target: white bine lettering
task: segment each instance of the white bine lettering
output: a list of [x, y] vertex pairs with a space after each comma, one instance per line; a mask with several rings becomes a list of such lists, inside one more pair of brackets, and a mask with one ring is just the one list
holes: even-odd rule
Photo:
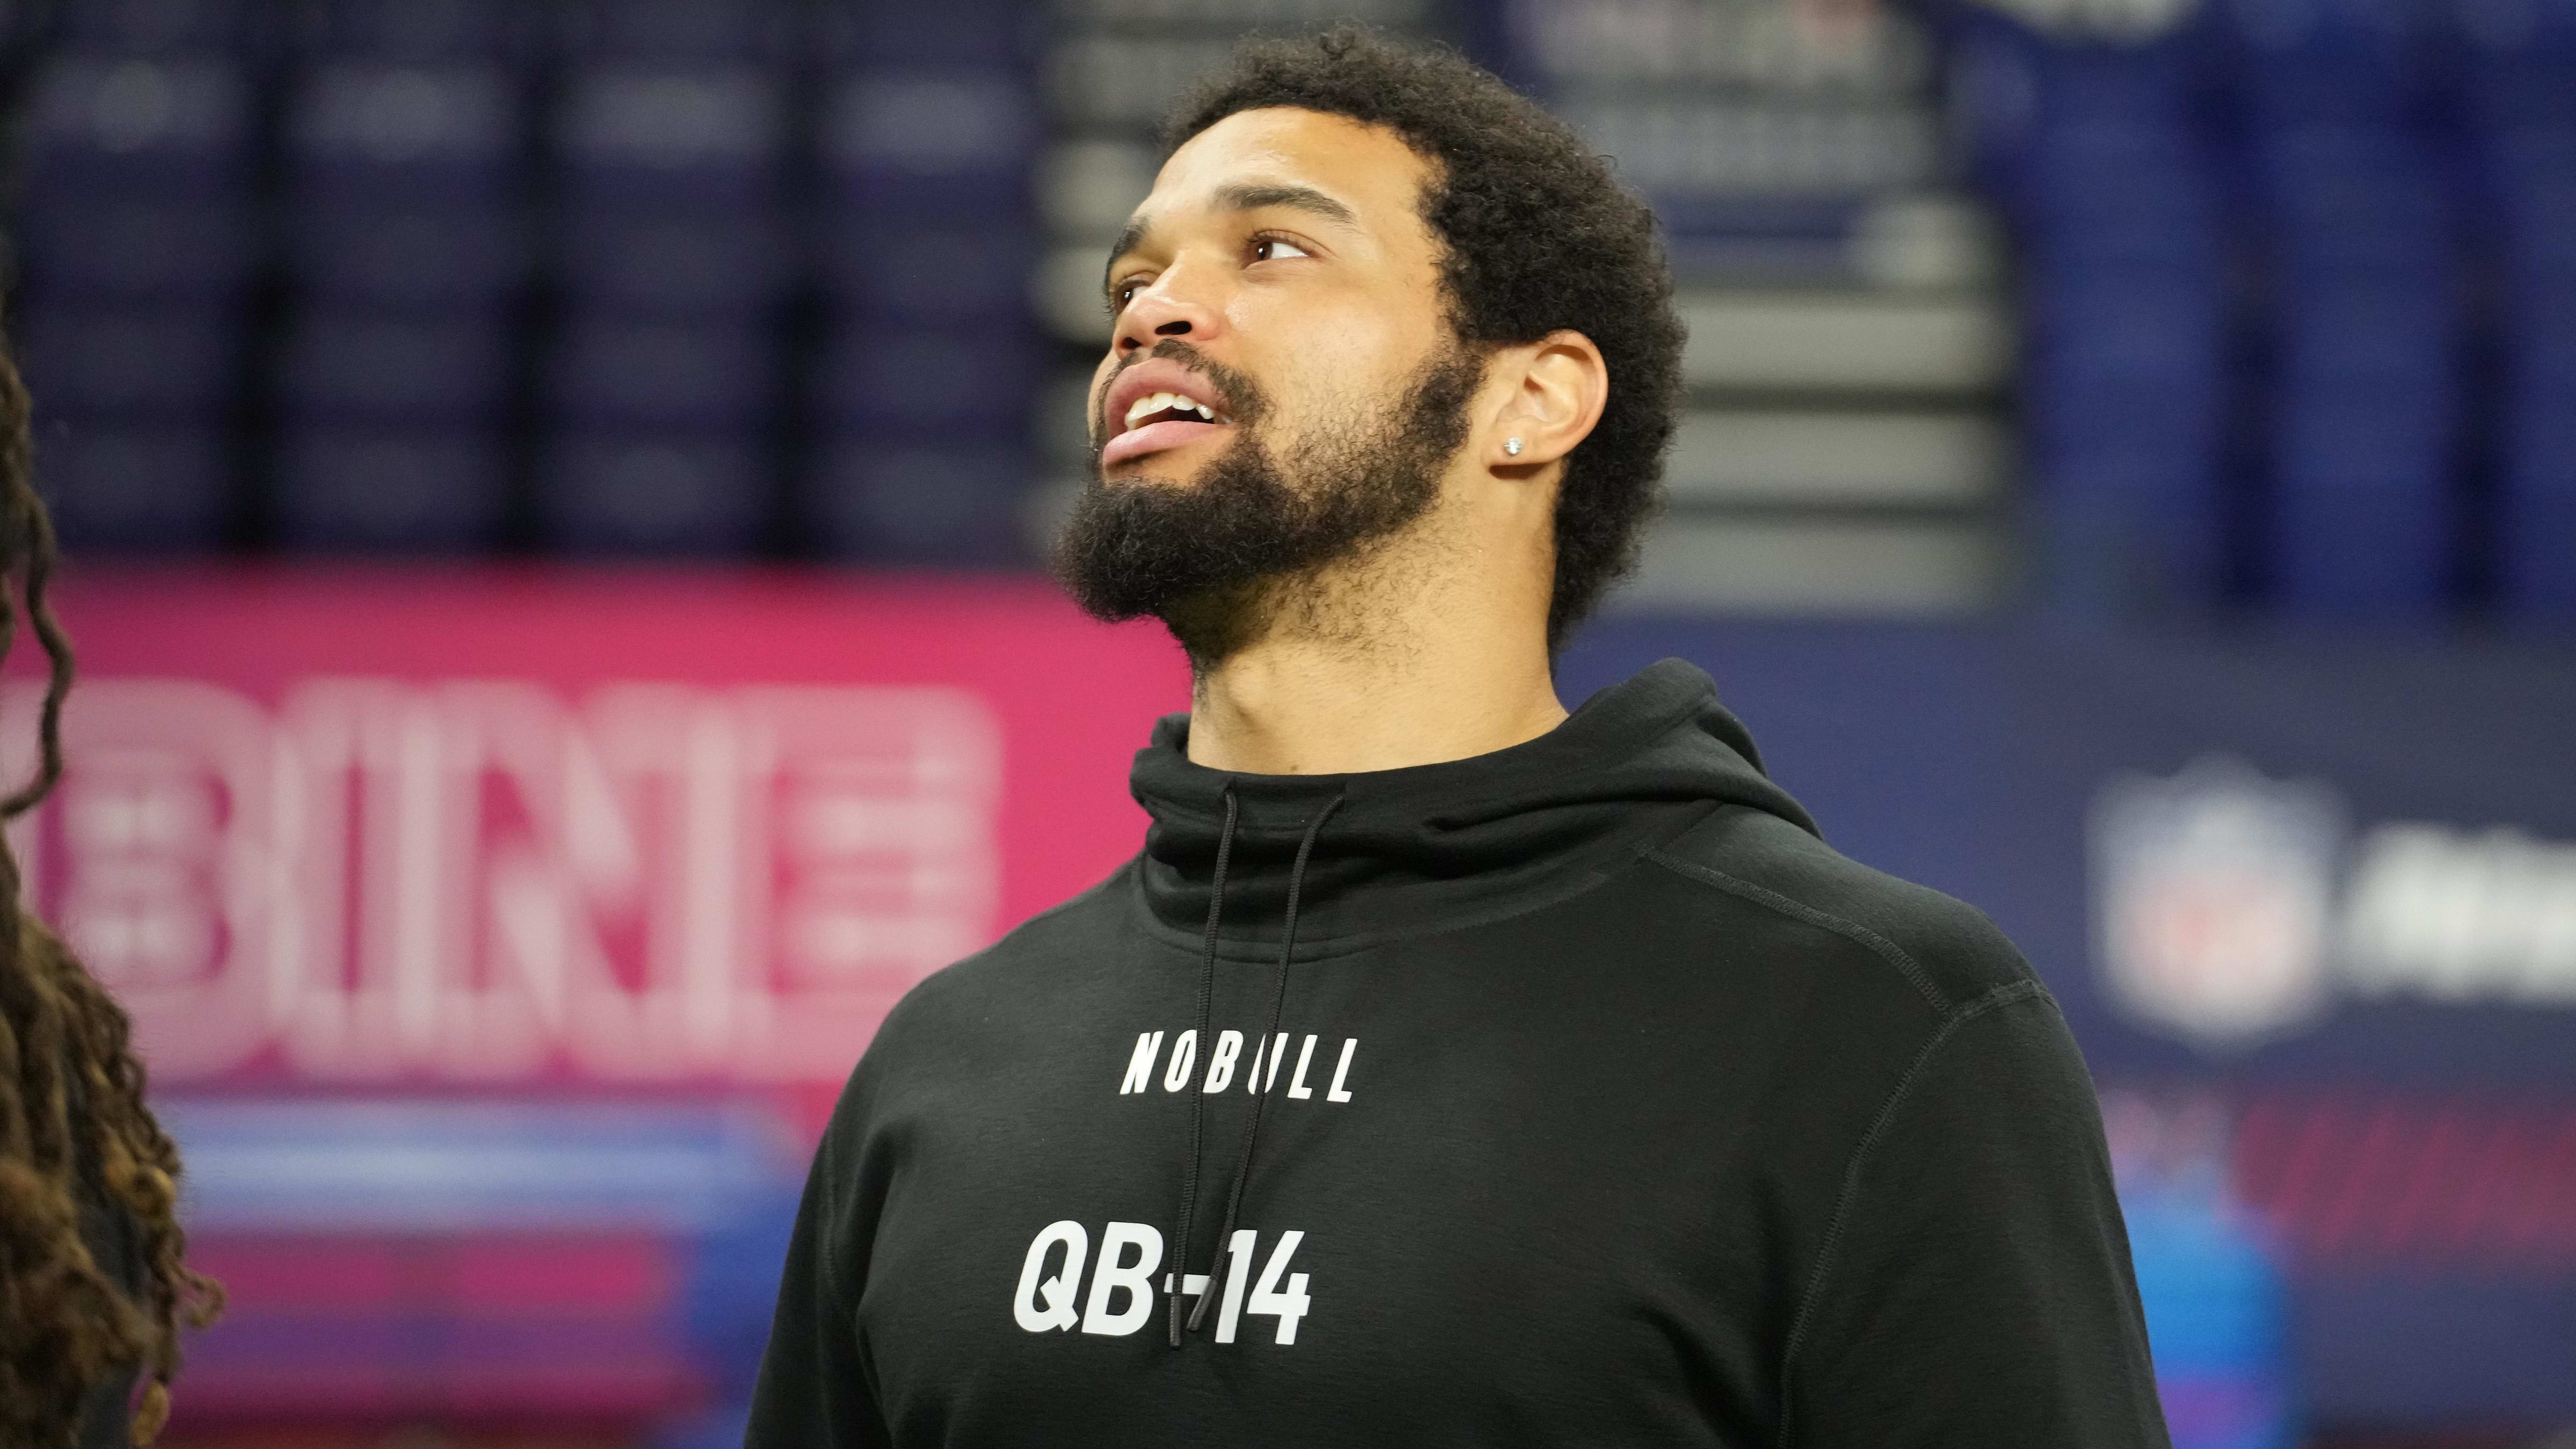
[[[1157, 1270], [1162, 1266], [1165, 1244], [1161, 1231], [1149, 1224], [1113, 1222], [1104, 1225], [1095, 1256], [1089, 1232], [1079, 1222], [1065, 1219], [1048, 1225], [1035, 1236], [1024, 1260], [1013, 1303], [1014, 1320], [1025, 1331], [1041, 1334], [1079, 1329], [1088, 1335], [1125, 1336], [1137, 1332], [1153, 1315]], [[1231, 1234], [1214, 1338], [1220, 1345], [1236, 1343], [1245, 1316], [1275, 1319], [1274, 1344], [1294, 1345], [1301, 1320], [1310, 1312], [1309, 1274], [1289, 1269], [1305, 1235], [1300, 1229], [1280, 1232], [1265, 1261], [1261, 1260], [1257, 1230], [1243, 1229]], [[1194, 1298], [1209, 1291], [1208, 1275], [1192, 1273], [1182, 1276], [1181, 1293]], [[1087, 1262], [1092, 1268], [1088, 1299], [1081, 1299], [1080, 1284]], [[1160, 1285], [1168, 1292], [1171, 1277], [1165, 1274]]]
[[[702, 690], [653, 681], [606, 685], [579, 701], [527, 681], [309, 678], [274, 705], [193, 679], [88, 680], [72, 697], [67, 727], [82, 746], [48, 803], [10, 823], [29, 906], [41, 910], [126, 1006], [157, 1082], [220, 1080], [245, 1071], [307, 1082], [488, 1082], [548, 1079], [839, 1083], [874, 1026], [908, 987], [991, 939], [1001, 878], [1002, 729], [985, 702], [969, 690], [899, 687]], [[35, 734], [0, 730], [0, 777], [27, 778]], [[0, 686], [0, 721], [34, 719], [30, 681]]]
[[[1166, 1093], [1179, 1093], [1197, 1079], [1202, 1092], [1212, 1094], [1230, 1090], [1247, 1041], [1244, 1032], [1228, 1030], [1218, 1033], [1206, 1058], [1206, 1072], [1196, 1071], [1200, 1056], [1197, 1031], [1185, 1030], [1172, 1037], [1167, 1058], [1165, 1031], [1141, 1032], [1136, 1039], [1119, 1086], [1119, 1095], [1147, 1094], [1157, 1084], [1156, 1064], [1166, 1063], [1158, 1081]], [[1277, 1091], [1284, 1066], [1298, 1037], [1282, 1032], [1271, 1042], [1254, 1041], [1250, 1062], [1243, 1068], [1244, 1090], [1254, 1095]], [[1295, 1060], [1284, 1095], [1305, 1101], [1318, 1095], [1309, 1075], [1317, 1069], [1318, 1035], [1308, 1033], [1294, 1049]], [[1358, 1044], [1356, 1038], [1344, 1038], [1322, 1099], [1339, 1105], [1354, 1100], [1349, 1084]]]

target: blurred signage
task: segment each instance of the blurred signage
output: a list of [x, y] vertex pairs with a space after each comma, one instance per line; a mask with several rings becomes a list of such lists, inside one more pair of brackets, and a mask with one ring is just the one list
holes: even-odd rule
[[[1179, 693], [1166, 645], [1084, 623], [1039, 589], [1001, 584], [960, 605], [853, 587], [786, 591], [699, 583], [695, 632], [708, 642], [763, 637], [772, 648], [701, 653], [664, 625], [677, 600], [648, 578], [593, 579], [552, 587], [401, 576], [190, 581], [80, 590], [64, 606], [88, 665], [65, 720], [71, 767], [51, 802], [12, 830], [34, 900], [131, 1009], [154, 1072], [165, 1082], [837, 1081], [904, 990], [1134, 851], [1139, 819], [1123, 794], [1123, 755]], [[236, 616], [224, 649], [192, 656], [164, 622], [192, 603]], [[13, 776], [27, 772], [36, 684], [19, 678], [0, 701]], [[1017, 793], [1095, 801], [1090, 812], [1013, 813]], [[1055, 876], [1051, 894], [1004, 901], [1015, 854], [1021, 875]], [[349, 618], [380, 623], [371, 671], [346, 638]], [[1073, 754], [1047, 747], [1066, 729], [1128, 744]], [[812, 653], [778, 661], [780, 633], [807, 635]], [[549, 650], [541, 628], [550, 613], [576, 625]], [[1038, 681], [1026, 676], [1030, 653], [1057, 656]]]
[[560, 1061], [603, 1078], [836, 1076], [885, 1010], [915, 981], [983, 944], [998, 895], [999, 726], [972, 692], [921, 688], [704, 691], [663, 684], [610, 684], [579, 705], [524, 682], [321, 678], [296, 687], [273, 713], [242, 693], [196, 680], [99, 679], [81, 691], [68, 719], [80, 762], [22, 849], [45, 911], [145, 1023], [159, 1071], [187, 1078], [229, 1071], [274, 1046], [301, 1076], [368, 1080], [415, 1070], [454, 1078], [518, 1078]]
[[2240, 766], [2217, 760], [2165, 780], [2123, 775], [2098, 795], [2092, 825], [2102, 969], [2118, 999], [2136, 1016], [2212, 1042], [2243, 1040], [2306, 1022], [2320, 1004], [2329, 897], [2343, 830], [2339, 803], [2321, 787], [2275, 784]]
[[2225, 757], [2209, 757], [2166, 779], [2120, 774], [2097, 793], [2091, 824], [2099, 963], [2114, 999], [2132, 1018], [2209, 1046], [2233, 1046], [2312, 1023], [2335, 995], [2409, 995], [2437, 1002], [2576, 1006], [2576, 847], [2539, 840], [2512, 828], [2474, 830], [2427, 822], [2382, 823], [2350, 841], [2345, 803], [2331, 787], [2313, 782], [2275, 782]]

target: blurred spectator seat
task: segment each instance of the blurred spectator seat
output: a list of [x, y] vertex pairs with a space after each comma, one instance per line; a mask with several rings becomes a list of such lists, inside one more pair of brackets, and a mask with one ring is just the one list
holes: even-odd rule
[[2200, 611], [2218, 602], [2225, 576], [2224, 419], [2226, 284], [2222, 261], [2218, 161], [2197, 102], [2201, 34], [2172, 15], [2145, 31], [2076, 25], [2051, 33], [1974, 5], [1953, 16], [1974, 159], [2024, 240], [2023, 296], [2030, 347], [2024, 373], [2025, 416], [2044, 605], [2062, 614], [2118, 616]]
[[141, 298], [194, 301], [221, 306], [236, 299], [257, 262], [256, 224], [249, 202], [237, 193], [195, 198], [154, 195], [139, 188], [133, 191], [51, 191], [29, 208], [19, 232], [33, 286], [51, 298]]
[[247, 291], [259, 259], [251, 190], [258, 161], [245, 8], [216, 0], [100, 0], [62, 8], [56, 52], [35, 77], [25, 129], [24, 274], [14, 318], [47, 452], [48, 479], [68, 543], [75, 547], [210, 548], [231, 508], [225, 440], [238, 394]]
[[253, 7], [242, 0], [86, 0], [79, 4], [60, 6], [60, 35], [68, 48], [136, 54], [194, 53], [235, 50], [248, 42], [254, 18]]
[[646, 208], [574, 221], [565, 228], [563, 280], [572, 305], [632, 314], [692, 316], [755, 316], [776, 305], [792, 283], [795, 263], [792, 244], [781, 217], [772, 209], [731, 217], [714, 207], [664, 211]]
[[1029, 183], [1041, 129], [1022, 43], [1022, 16], [971, 2], [926, 15], [872, 1], [834, 6], [824, 48], [834, 72], [824, 87], [819, 150], [824, 176], [817, 250], [829, 329], [805, 399], [816, 438], [794, 512], [806, 541], [830, 557], [899, 564], [995, 564], [1023, 558], [1020, 512], [1036, 468], [1024, 434], [1045, 354], [1029, 318], [1028, 283], [1036, 258]]
[[512, 375], [510, 335], [501, 316], [470, 311], [446, 316], [314, 310], [301, 318], [284, 355], [279, 392], [285, 416], [277, 485], [282, 541], [298, 548], [472, 549], [490, 545], [501, 524], [508, 473], [497, 430]]
[[897, 319], [957, 325], [1023, 318], [1028, 310], [1028, 278], [1034, 258], [1027, 240], [995, 217], [962, 219], [911, 217], [909, 226], [890, 234], [866, 229], [862, 218], [828, 240], [827, 272], [833, 292], [854, 311], [878, 319]]
[[501, 437], [517, 367], [519, 314], [532, 264], [527, 168], [531, 56], [513, 25], [520, 12], [467, 0], [331, 0], [310, 16], [284, 126], [287, 258], [299, 308], [280, 356], [278, 510], [282, 541], [299, 548], [470, 549], [491, 544], [501, 525], [509, 468]]
[[277, 467], [283, 542], [297, 548], [384, 548], [468, 551], [489, 547], [502, 525], [509, 472], [507, 460], [491, 435], [477, 430], [348, 426], [308, 423], [289, 432]]
[[775, 205], [787, 135], [785, 104], [777, 75], [749, 65], [649, 66], [603, 61], [586, 64], [572, 76], [556, 134], [568, 209], [578, 217], [599, 208]]
[[2430, 118], [2434, 18], [2426, 4], [2381, 0], [2229, 0], [2248, 119], [2251, 174], [2271, 245], [2275, 364], [2271, 390], [2271, 534], [2277, 599], [2294, 613], [2430, 618], [2448, 606], [2456, 557], [2454, 463], [2460, 440], [2460, 330], [2455, 291], [2459, 255], [2439, 138]]
[[551, 129], [558, 227], [553, 240], [566, 311], [544, 374], [551, 439], [544, 457], [539, 511], [549, 539], [572, 550], [725, 556], [751, 551], [766, 529], [775, 487], [773, 430], [781, 422], [786, 346], [781, 307], [796, 279], [798, 256], [786, 195], [794, 113], [799, 8], [766, 0], [598, 0], [567, 11], [565, 88]]
[[287, 149], [301, 206], [482, 203], [513, 200], [521, 151], [521, 99], [518, 78], [495, 65], [385, 66], [333, 59], [308, 73], [287, 128]]
[[1029, 466], [1025, 449], [1013, 438], [995, 444], [962, 444], [952, 435], [933, 446], [862, 435], [831, 442], [821, 450], [805, 508], [818, 545], [831, 557], [933, 565], [1005, 564], [1024, 556], [1022, 510], [1027, 504]]
[[209, 428], [126, 422], [107, 424], [85, 422], [42, 431], [37, 450], [37, 478], [63, 539], [74, 547], [94, 543], [125, 549], [168, 551], [203, 549], [222, 535], [229, 505], [230, 463], [216, 433]]
[[2506, 369], [2500, 400], [2498, 578], [2506, 611], [2533, 620], [2576, 620], [2576, 4], [2568, 0], [2470, 0], [2459, 8], [2468, 59], [2464, 88], [2499, 260], [2499, 318]]
[[373, 211], [328, 209], [298, 217], [286, 238], [289, 266], [303, 298], [324, 303], [376, 305], [405, 310], [463, 305], [496, 308], [515, 300], [529, 272], [530, 252], [524, 218], [515, 208], [391, 208]]
[[746, 554], [756, 546], [770, 510], [774, 468], [754, 433], [636, 428], [575, 429], [559, 433], [546, 461], [547, 488], [541, 502], [547, 535], [569, 549], [591, 553], [721, 557]]
[[[816, 48], [841, 69], [864, 63], [910, 73], [939, 73], [962, 67], [1024, 72], [1047, 39], [1045, 14], [1016, 0], [954, 0], [931, 8], [897, 0], [826, 0], [821, 9]], [[1365, 4], [1337, 8], [1333, 13], [1363, 17], [1372, 6]], [[1202, 9], [1222, 23], [1231, 17]], [[1116, 6], [1091, 6], [1096, 11], [1111, 11]]]
[[838, 212], [862, 215], [908, 213], [934, 220], [1014, 213], [1026, 207], [1027, 173], [1039, 131], [1024, 76], [1008, 68], [951, 66], [917, 70], [885, 69], [879, 63], [839, 78], [829, 89], [822, 118], [820, 144], [830, 205]]
[[39, 80], [29, 126], [32, 195], [147, 195], [172, 199], [230, 201], [238, 194], [254, 164], [249, 76], [238, 58], [224, 53], [127, 55], [73, 48], [56, 57]]
[[566, 330], [553, 361], [551, 380], [555, 416], [567, 424], [592, 426], [677, 427], [749, 435], [767, 422], [778, 391], [777, 350], [771, 329], [756, 321], [674, 322], [593, 315], [577, 318]]
[[693, 62], [739, 62], [770, 66], [793, 58], [804, 39], [802, 7], [789, 0], [581, 0], [567, 9], [565, 20], [569, 48], [575, 55]]
[[388, 62], [489, 61], [523, 58], [529, 53], [534, 25], [545, 9], [509, 0], [326, 0], [306, 14], [303, 43], [327, 55], [368, 57]]
[[220, 541], [230, 512], [232, 467], [225, 441], [241, 345], [239, 321], [231, 310], [179, 303], [55, 299], [36, 292], [18, 310], [18, 355], [37, 401], [39, 476], [66, 544], [76, 549], [203, 550]]
[[511, 339], [497, 318], [478, 314], [397, 316], [314, 310], [303, 315], [285, 352], [282, 398], [291, 417], [316, 421], [490, 426], [507, 400]]
[[813, 371], [814, 415], [826, 433], [881, 436], [913, 435], [925, 439], [971, 437], [987, 443], [1010, 424], [1009, 405], [1033, 392], [1037, 383], [1033, 340], [1014, 330], [864, 328], [855, 326], [837, 330]]
[[941, 332], [852, 325], [838, 330], [814, 374], [814, 415], [821, 443], [806, 481], [801, 512], [814, 544], [830, 557], [921, 565], [1000, 565], [1023, 559], [1030, 465], [1021, 440], [1022, 421], [1009, 402], [1034, 392], [1039, 363], [1025, 326]]
[[21, 314], [21, 354], [42, 415], [72, 422], [129, 421], [219, 429], [230, 401], [240, 350], [240, 325], [233, 315], [204, 307], [126, 301], [98, 304], [39, 295], [31, 298]]

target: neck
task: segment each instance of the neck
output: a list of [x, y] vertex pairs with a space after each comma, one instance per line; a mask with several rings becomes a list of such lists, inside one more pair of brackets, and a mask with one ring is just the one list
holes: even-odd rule
[[1568, 715], [1555, 692], [1545, 640], [1546, 598], [1516, 597], [1510, 584], [1530, 571], [1494, 569], [1489, 560], [1427, 558], [1423, 549], [1399, 548], [1368, 562], [1279, 586], [1295, 596], [1267, 610], [1268, 627], [1198, 672], [1187, 756], [1204, 767], [1247, 774], [1335, 774], [1383, 770], [1468, 758], [1524, 742], [1550, 731]]

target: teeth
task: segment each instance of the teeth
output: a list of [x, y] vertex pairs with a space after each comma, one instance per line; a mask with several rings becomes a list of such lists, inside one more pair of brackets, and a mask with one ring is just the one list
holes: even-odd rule
[[1131, 406], [1126, 416], [1125, 426], [1130, 429], [1136, 427], [1141, 419], [1169, 407], [1172, 395], [1166, 391], [1137, 399]]
[[1141, 420], [1159, 413], [1172, 410], [1197, 413], [1203, 420], [1214, 423], [1218, 416], [1208, 405], [1191, 398], [1164, 390], [1141, 398], [1132, 403], [1124, 419], [1124, 428], [1131, 430], [1138, 426]]

